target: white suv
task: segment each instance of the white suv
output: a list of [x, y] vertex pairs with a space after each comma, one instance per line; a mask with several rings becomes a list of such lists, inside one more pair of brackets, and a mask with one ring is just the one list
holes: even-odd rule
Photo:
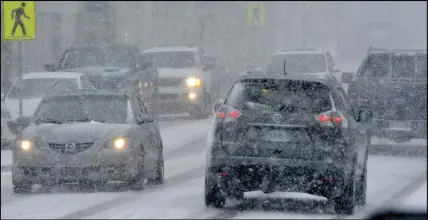
[[188, 46], [164, 46], [160, 47], [153, 47], [143, 52], [143, 60], [150, 63], [158, 69], [159, 77], [157, 84], [158, 90], [158, 101], [160, 113], [169, 113], [186, 112], [198, 118], [206, 118], [211, 112], [211, 97], [210, 93], [211, 79], [209, 70], [204, 65], [201, 51], [198, 47]]
[[285, 49], [287, 50], [282, 50], [272, 55], [269, 60], [265, 68], [265, 73], [284, 73], [284, 67], [287, 74], [300, 74], [323, 75], [328, 74], [334, 76], [339, 79], [340, 75], [340, 71], [334, 68], [335, 67], [335, 63], [330, 53], [322, 49]]

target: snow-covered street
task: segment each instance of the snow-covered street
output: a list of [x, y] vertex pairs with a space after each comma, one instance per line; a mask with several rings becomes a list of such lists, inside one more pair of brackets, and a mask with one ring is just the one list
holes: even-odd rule
[[[226, 218], [244, 219], [259, 218], [279, 219], [320, 218], [333, 218], [337, 217], [326, 204], [324, 198], [301, 193], [274, 193], [267, 195], [260, 192], [247, 192], [242, 204], [230, 200], [225, 210], [206, 208], [203, 201], [203, 194], [205, 162], [205, 151], [206, 137], [211, 119], [197, 120], [183, 120], [159, 122], [165, 150], [165, 184], [160, 186], [150, 186], [141, 192], [122, 191], [116, 192], [98, 192], [88, 193], [76, 192], [70, 189], [59, 188], [50, 193], [39, 192], [36, 188], [31, 195], [16, 195], [12, 193], [11, 172], [2, 172], [1, 185], [1, 218], [86, 218], [103, 219], [126, 218]], [[426, 158], [419, 157], [399, 157], [370, 155], [368, 165], [368, 201], [366, 207], [358, 209], [357, 217], [365, 214], [373, 209], [390, 203], [395, 199], [417, 200], [411, 190], [406, 197], [397, 196], [411, 184], [419, 186], [426, 182]], [[2, 151], [2, 165], [5, 157]]]

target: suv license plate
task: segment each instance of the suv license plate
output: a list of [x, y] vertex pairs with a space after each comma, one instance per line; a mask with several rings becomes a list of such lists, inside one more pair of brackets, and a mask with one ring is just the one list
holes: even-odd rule
[[268, 131], [270, 132], [266, 132], [264, 136], [264, 140], [272, 142], [288, 142], [289, 140], [288, 136], [287, 136], [286, 132], [282, 131]]

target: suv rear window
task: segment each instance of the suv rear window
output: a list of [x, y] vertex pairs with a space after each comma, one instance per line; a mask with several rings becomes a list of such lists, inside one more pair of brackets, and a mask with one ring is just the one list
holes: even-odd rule
[[281, 80], [245, 80], [240, 82], [235, 83], [226, 101], [226, 105], [239, 109], [242, 109], [249, 105], [256, 106], [260, 109], [277, 111], [300, 112], [321, 113], [332, 109], [330, 98], [330, 95], [328, 87], [320, 83], [303, 81]]
[[388, 78], [427, 78], [426, 68], [426, 60], [427, 58], [426, 54], [398, 54], [384, 53], [382, 54], [373, 54], [369, 55], [362, 69], [361, 77]]

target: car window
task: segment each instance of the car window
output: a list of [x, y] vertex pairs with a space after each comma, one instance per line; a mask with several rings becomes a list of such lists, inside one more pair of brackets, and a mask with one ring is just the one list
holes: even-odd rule
[[28, 79], [18, 80], [11, 89], [8, 95], [8, 98], [19, 98], [20, 96], [23, 98], [42, 97], [47, 91], [68, 90], [72, 91], [78, 89], [78, 83], [76, 78], [65, 78], [61, 79], [55, 78], [35, 78], [33, 79]]
[[6, 109], [2, 108], [1, 109], [1, 118], [11, 118], [11, 115], [10, 114]]
[[331, 109], [330, 93], [328, 87], [318, 83], [300, 81], [282, 80], [258, 80], [254, 81], [245, 81], [234, 84], [234, 85], [225, 102], [229, 106], [239, 109], [241, 109], [249, 103], [267, 107], [275, 111], [307, 112], [316, 113], [320, 113]]
[[385, 77], [389, 77], [390, 67], [390, 58], [389, 54], [372, 54], [370, 55], [369, 55], [362, 70], [362, 77], [379, 77], [383, 78]]
[[343, 106], [346, 110], [351, 111], [351, 104], [349, 103], [349, 99], [346, 93], [342, 87], [336, 87], [336, 89], [342, 104], [343, 104]]
[[199, 60], [194, 52], [180, 51], [168, 51], [164, 52], [152, 52], [144, 53], [143, 55], [143, 59], [147, 61], [152, 62], [153, 65], [158, 68], [192, 68], [196, 67], [200, 64], [200, 60]]
[[82, 76], [80, 77], [80, 81], [82, 89], [92, 89], [92, 87], [90, 83], [89, 82], [86, 77]]
[[415, 64], [416, 64], [414, 55], [396, 55], [392, 56], [392, 64], [391, 77], [394, 78], [413, 78], [415, 74]]
[[145, 106], [143, 101], [139, 98], [137, 100], [139, 106], [141, 110], [141, 113], [144, 114], [148, 114], [148, 112]]
[[426, 79], [427, 77], [427, 55], [426, 53], [424, 54], [419, 54], [416, 58], [416, 72], [415, 77], [418, 78], [422, 78]]
[[61, 63], [61, 68], [64, 69], [84, 67], [93, 66], [109, 66], [126, 68], [130, 68], [134, 66], [136, 61], [132, 49], [116, 47], [118, 48], [108, 47], [100, 47], [98, 48], [87, 48], [68, 50], [65, 55]]

